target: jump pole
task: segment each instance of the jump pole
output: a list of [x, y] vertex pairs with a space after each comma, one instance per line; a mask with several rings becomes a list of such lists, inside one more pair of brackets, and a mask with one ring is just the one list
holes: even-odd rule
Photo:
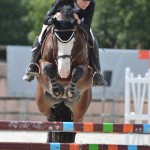
[[134, 145], [113, 145], [97, 144], [75, 144], [53, 143], [18, 143], [4, 142], [0, 142], [0, 149], [5, 150], [150, 150], [150, 146]]
[[106, 123], [102, 123], [82, 122], [49, 122], [31, 121], [0, 121], [0, 130], [5, 130], [24, 131], [55, 131], [74, 132], [91, 132], [110, 133], [128, 133], [145, 134], [149, 134], [150, 132], [150, 124], [124, 124]]
[[[91, 132], [110, 133], [124, 133], [145, 134], [149, 134], [150, 132], [150, 124], [122, 124], [106, 123], [102, 123], [80, 122], [50, 122], [30, 121], [0, 121], [0, 130], [4, 130], [6, 131], [10, 130], [17, 131], [49, 131], [54, 132], [52, 131], [75, 132]], [[33, 149], [40, 150], [150, 150], [150, 145], [126, 145], [96, 144], [80, 144], [72, 143], [74, 144], [68, 143], [27, 143], [7, 142], [0, 142], [0, 150], [35, 150]]]

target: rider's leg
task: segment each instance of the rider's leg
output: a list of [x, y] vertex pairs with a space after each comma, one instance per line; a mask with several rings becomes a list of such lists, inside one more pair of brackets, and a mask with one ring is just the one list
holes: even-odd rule
[[26, 70], [26, 74], [24, 75], [23, 80], [29, 81], [30, 82], [34, 79], [35, 75], [39, 74], [39, 68], [38, 63], [41, 57], [41, 50], [40, 52], [42, 41], [43, 35], [47, 27], [46, 25], [43, 25], [42, 30], [39, 36], [39, 37], [36, 38], [33, 47], [32, 45], [32, 49], [31, 52], [32, 50], [32, 55], [31, 62], [27, 68]]
[[[97, 38], [92, 37], [93, 43], [93, 47], [91, 51], [90, 61], [91, 63], [91, 67], [92, 67], [94, 71], [93, 80], [93, 85], [96, 86], [107, 86], [107, 83], [103, 76], [101, 72], [100, 60], [99, 55], [99, 48], [98, 43], [96, 39]], [[92, 33], [91, 36], [93, 36]]]
[[40, 53], [41, 45], [38, 40], [38, 36], [35, 41], [31, 51], [32, 51], [32, 56], [31, 61], [26, 70], [26, 72], [23, 78], [23, 80], [29, 81], [30, 82], [34, 79], [35, 75], [39, 74], [39, 68], [38, 63], [41, 57], [41, 51]]

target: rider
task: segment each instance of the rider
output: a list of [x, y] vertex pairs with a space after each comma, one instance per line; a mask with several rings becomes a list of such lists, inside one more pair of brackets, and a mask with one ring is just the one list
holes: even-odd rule
[[51, 25], [52, 23], [53, 18], [58, 16], [61, 14], [58, 12], [60, 7], [64, 5], [71, 5], [73, 8], [75, 13], [74, 14], [75, 19], [77, 19], [78, 24], [80, 24], [85, 30], [89, 32], [92, 38], [93, 42], [93, 47], [90, 58], [91, 64], [90, 64], [94, 71], [93, 80], [93, 85], [98, 86], [106, 86], [107, 84], [102, 74], [101, 75], [101, 70], [99, 58], [99, 53], [98, 46], [97, 42], [92, 33], [91, 29], [90, 29], [94, 12], [95, 4], [96, 3], [92, 0], [56, 0], [48, 12], [44, 20], [44, 24], [40, 36], [37, 38], [36, 39], [31, 51], [33, 52], [32, 54], [32, 58], [31, 62], [27, 68], [25, 76], [22, 78], [25, 80], [31, 82], [34, 78], [35, 75], [38, 74], [39, 70], [39, 68], [37, 64], [41, 57], [40, 51], [42, 43], [42, 37], [47, 26], [47, 25]]

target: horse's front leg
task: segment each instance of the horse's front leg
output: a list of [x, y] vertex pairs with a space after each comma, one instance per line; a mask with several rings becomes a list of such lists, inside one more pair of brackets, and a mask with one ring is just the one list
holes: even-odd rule
[[79, 99], [80, 95], [80, 93], [77, 87], [78, 81], [83, 77], [84, 73], [84, 69], [82, 65], [81, 65], [77, 66], [77, 67], [73, 69], [72, 74], [71, 84], [69, 88], [67, 89], [66, 94], [68, 98], [69, 101], [74, 101]]
[[57, 66], [56, 65], [51, 63], [48, 63], [44, 66], [43, 71], [45, 72], [49, 79], [51, 83], [52, 89], [51, 87], [51, 92], [52, 96], [58, 99], [62, 97], [64, 94], [64, 89], [61, 85], [57, 83], [56, 79], [57, 71]]

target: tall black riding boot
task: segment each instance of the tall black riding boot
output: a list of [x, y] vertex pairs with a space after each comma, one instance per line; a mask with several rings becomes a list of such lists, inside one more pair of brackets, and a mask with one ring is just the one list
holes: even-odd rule
[[98, 43], [96, 39], [97, 38], [94, 38], [93, 45], [93, 47], [91, 51], [93, 52], [91, 52], [91, 56], [90, 58], [92, 67], [94, 71], [93, 82], [93, 86], [106, 86], [108, 85], [106, 80], [104, 78], [101, 72], [100, 62], [99, 53], [99, 48]]
[[40, 48], [41, 50], [41, 45], [38, 40], [38, 38], [36, 38], [36, 39], [33, 46], [31, 52], [32, 50], [32, 55], [31, 62], [28, 66], [26, 70], [26, 72], [23, 78], [23, 80], [25, 80], [30, 82], [35, 79], [34, 78], [34, 77], [39, 74], [39, 67], [38, 63], [41, 57], [41, 53]]

